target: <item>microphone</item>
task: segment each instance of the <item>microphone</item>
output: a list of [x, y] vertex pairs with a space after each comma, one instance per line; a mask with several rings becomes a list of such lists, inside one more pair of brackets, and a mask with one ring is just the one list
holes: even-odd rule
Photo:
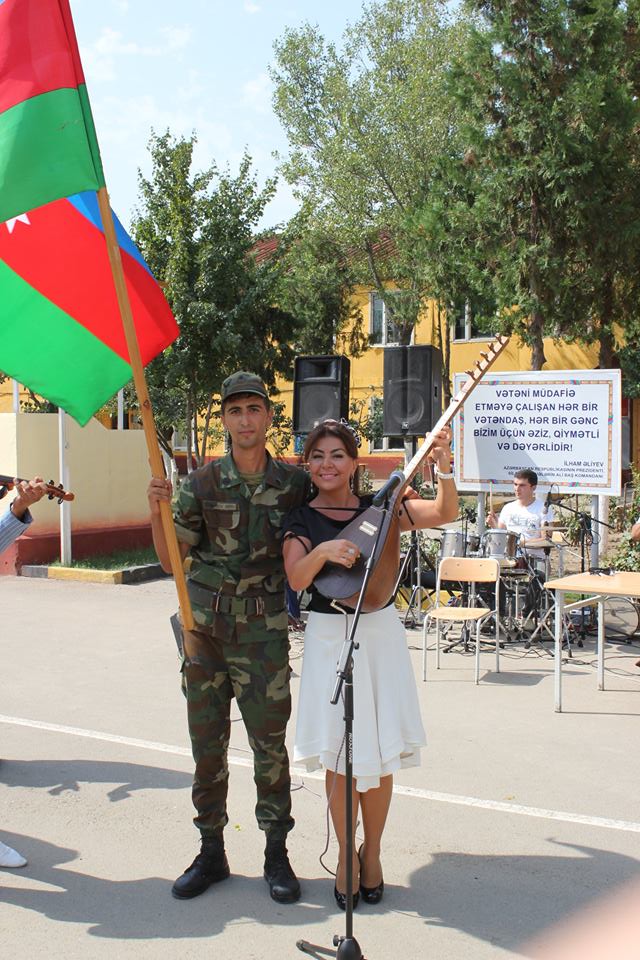
[[373, 498], [372, 504], [379, 508], [390, 495], [405, 479], [404, 472], [399, 470], [391, 473], [388, 479], [382, 487], [376, 493]]
[[546, 498], [544, 502], [544, 509], [547, 513], [552, 502], [552, 500], [551, 487], [550, 487], [547, 493]]

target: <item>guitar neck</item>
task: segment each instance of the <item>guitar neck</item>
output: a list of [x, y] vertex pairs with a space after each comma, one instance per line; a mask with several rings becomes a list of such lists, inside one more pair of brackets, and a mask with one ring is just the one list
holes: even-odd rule
[[[57, 499], [61, 502], [64, 501], [71, 501], [75, 499], [75, 495], [69, 491], [65, 491], [62, 486], [57, 486], [52, 483], [45, 484], [46, 492], [50, 499]], [[14, 486], [14, 480], [19, 483], [28, 482], [23, 478], [0, 474], [0, 487], [10, 489]]]
[[466, 372], [469, 378], [451, 401], [449, 405], [423, 443], [403, 470], [406, 484], [410, 483], [423, 461], [433, 448], [437, 434], [452, 421], [477, 385], [509, 342], [509, 337], [499, 335], [489, 346], [487, 351], [481, 353], [481, 359], [476, 360], [474, 367]]

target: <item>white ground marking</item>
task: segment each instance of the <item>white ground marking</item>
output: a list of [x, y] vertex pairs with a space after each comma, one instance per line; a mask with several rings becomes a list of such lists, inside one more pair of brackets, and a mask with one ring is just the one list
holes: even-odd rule
[[[394, 793], [413, 798], [501, 812], [627, 832], [640, 833], [640, 823], [580, 814], [505, 802], [394, 785]], [[0, 723], [26, 727], [60, 734], [119, 744], [136, 748], [191, 758], [191, 749], [162, 743], [40, 721], [0, 715]], [[291, 766], [292, 774], [311, 779], [324, 779], [324, 772], [318, 771], [313, 773]], [[252, 757], [241, 757], [230, 754], [229, 765], [253, 767]]]

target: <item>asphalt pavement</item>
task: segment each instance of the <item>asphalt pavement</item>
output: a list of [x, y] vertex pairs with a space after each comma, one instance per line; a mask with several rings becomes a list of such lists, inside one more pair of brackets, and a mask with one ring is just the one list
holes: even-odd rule
[[[3, 957], [21, 958], [222, 958], [302, 958], [296, 942], [309, 941], [314, 957], [331, 957], [333, 936], [344, 934], [344, 919], [332, 896], [333, 880], [319, 862], [327, 834], [323, 779], [294, 770], [294, 831], [290, 836], [290, 856], [304, 888], [301, 902], [287, 907], [272, 902], [262, 875], [263, 837], [255, 825], [251, 755], [237, 709], [233, 713], [229, 813], [226, 843], [233, 877], [190, 902], [172, 900], [170, 885], [198, 851], [190, 798], [191, 762], [175, 644], [168, 621], [177, 606], [172, 581], [119, 585], [0, 577], [2, 681], [0, 703], [0, 838], [29, 858], [24, 870], [0, 870], [0, 934]], [[527, 651], [520, 643], [505, 647], [500, 675], [492, 674], [493, 654], [484, 652], [481, 684], [473, 685], [473, 655], [456, 650], [445, 655], [438, 673], [430, 650], [427, 683], [421, 680], [421, 631], [407, 630], [429, 742], [421, 767], [399, 773], [384, 842], [385, 899], [376, 907], [360, 904], [354, 915], [354, 933], [365, 959], [480, 960], [530, 955], [528, 944], [560, 920], [616, 891], [638, 874], [640, 847], [639, 786], [640, 680], [638, 641], [607, 643], [607, 690], [597, 691], [593, 638], [574, 651], [563, 672], [563, 714], [555, 714], [550, 641]], [[292, 635], [293, 690], [296, 697], [304, 635]], [[337, 847], [331, 837], [326, 862], [333, 870]]]

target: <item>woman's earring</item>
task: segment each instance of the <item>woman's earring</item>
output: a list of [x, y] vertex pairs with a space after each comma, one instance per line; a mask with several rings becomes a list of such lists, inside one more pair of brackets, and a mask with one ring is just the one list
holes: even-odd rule
[[349, 480], [349, 487], [352, 492], [354, 488], [354, 474], [351, 474]]

